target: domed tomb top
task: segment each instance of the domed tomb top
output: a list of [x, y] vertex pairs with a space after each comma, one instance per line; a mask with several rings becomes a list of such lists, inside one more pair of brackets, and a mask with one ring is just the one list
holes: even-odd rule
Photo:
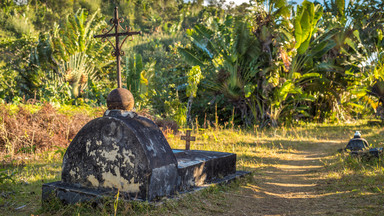
[[68, 148], [63, 160], [62, 177], [62, 182], [100, 190], [120, 190], [120, 194], [124, 194], [128, 197], [135, 197], [150, 200], [158, 196], [163, 196], [171, 194], [176, 190], [177, 184], [177, 163], [176, 158], [163, 134], [155, 124], [149, 119], [139, 116], [135, 113], [122, 110], [107, 110], [103, 117], [92, 120], [82, 128], [73, 140]]

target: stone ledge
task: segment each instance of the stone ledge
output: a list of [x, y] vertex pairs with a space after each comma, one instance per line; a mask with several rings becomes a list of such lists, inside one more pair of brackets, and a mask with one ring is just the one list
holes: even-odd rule
[[223, 152], [205, 151], [193, 150], [173, 150], [177, 160], [178, 166], [178, 172], [179, 176], [178, 185], [178, 191], [180, 192], [198, 186], [213, 182], [217, 180], [222, 179], [226, 176], [236, 173], [236, 154], [229, 153]]
[[[78, 202], [92, 202], [97, 203], [104, 198], [113, 198], [117, 194], [117, 190], [113, 191], [102, 191], [83, 187], [79, 187], [58, 181], [44, 184], [43, 183], [42, 200], [44, 202], [48, 201], [52, 197], [57, 197], [61, 200], [66, 204], [74, 204]], [[215, 180], [210, 183], [191, 188], [190, 190], [181, 192], [177, 195], [167, 196], [166, 199], [181, 199], [184, 195], [202, 190], [214, 185], [227, 184], [237, 179], [242, 178], [251, 173], [246, 171], [237, 171], [236, 173], [232, 174], [220, 179]], [[126, 201], [145, 201], [140, 199], [126, 197], [120, 193], [121, 197]], [[158, 200], [148, 201], [150, 203], [161, 204], [162, 202]]]

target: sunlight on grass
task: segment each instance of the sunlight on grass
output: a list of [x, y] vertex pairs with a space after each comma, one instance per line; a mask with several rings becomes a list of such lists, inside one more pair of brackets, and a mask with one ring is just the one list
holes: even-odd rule
[[[267, 179], [274, 180], [273, 176], [267, 176], [290, 170], [295, 173], [310, 169], [315, 170], [311, 175], [311, 179], [317, 179], [318, 184], [308, 183], [297, 183], [291, 187], [297, 188], [321, 186], [325, 190], [318, 195], [310, 195], [314, 198], [321, 197], [341, 196], [345, 198], [366, 199], [370, 202], [377, 202], [373, 199], [383, 200], [382, 196], [384, 189], [384, 172], [382, 160], [362, 161], [356, 158], [351, 158], [347, 155], [338, 154], [336, 150], [346, 145], [347, 141], [351, 138], [355, 130], [361, 130], [364, 138], [373, 146], [377, 146], [382, 143], [380, 138], [384, 132], [383, 128], [376, 126], [371, 126], [361, 122], [355, 125], [321, 125], [312, 124], [304, 125], [294, 128], [285, 128], [247, 131], [226, 129], [203, 129], [192, 134], [197, 137], [196, 142], [192, 142], [191, 149], [200, 150], [232, 152], [237, 154], [237, 169], [251, 171], [258, 174], [232, 186], [224, 186], [216, 187], [186, 196], [179, 200], [168, 200], [159, 208], [145, 203], [119, 202], [118, 209], [119, 214], [130, 212], [138, 215], [147, 214], [151, 215], [162, 214], [188, 214], [196, 211], [202, 214], [220, 214], [224, 212], [223, 208], [230, 208], [231, 204], [227, 204], [230, 194], [237, 194], [244, 197], [248, 196], [259, 199], [267, 196], [278, 196], [272, 192], [263, 192], [263, 188], [259, 186], [263, 183], [259, 178], [263, 176]], [[7, 179], [1, 184], [0, 209], [6, 214], [19, 215], [56, 212], [61, 215], [93, 214], [106, 215], [114, 212], [113, 205], [113, 200], [107, 200], [103, 206], [95, 208], [86, 204], [81, 204], [66, 206], [59, 203], [53, 203], [47, 208], [41, 208], [41, 187], [43, 183], [60, 180], [62, 156], [63, 151], [50, 150], [36, 154], [20, 154], [13, 158], [1, 158], [6, 175], [14, 174], [11, 179]], [[305, 159], [309, 165], [289, 166], [281, 164], [286, 162], [295, 163], [297, 157], [307, 152], [309, 148], [314, 150], [315, 155]], [[179, 149], [185, 149], [185, 143], [180, 140], [180, 134], [165, 134], [172, 148]], [[287, 187], [288, 183], [276, 182], [269, 185], [277, 187]], [[255, 195], [246, 195], [247, 190], [254, 191]], [[311, 164], [314, 160], [322, 161], [318, 164]]]

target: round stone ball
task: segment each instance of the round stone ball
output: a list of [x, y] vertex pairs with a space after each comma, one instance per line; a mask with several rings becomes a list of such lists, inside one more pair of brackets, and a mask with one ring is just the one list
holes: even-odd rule
[[134, 105], [134, 98], [132, 94], [129, 90], [122, 88], [118, 88], [113, 90], [108, 94], [107, 101], [108, 110], [111, 110], [116, 109], [129, 111], [133, 109]]

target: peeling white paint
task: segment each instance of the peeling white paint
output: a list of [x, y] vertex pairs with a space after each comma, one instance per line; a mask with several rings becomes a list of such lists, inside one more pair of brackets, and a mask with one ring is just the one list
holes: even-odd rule
[[154, 144], [151, 139], [149, 139], [150, 143], [149, 144], [151, 145], [146, 145], [148, 151], [152, 151], [153, 152], [153, 156], [156, 156], [157, 154], [157, 153], [154, 147]]
[[122, 153], [123, 159], [124, 157], [123, 165], [128, 164], [133, 168], [135, 166], [133, 162], [131, 161], [130, 157], [136, 158], [135, 157], [135, 156], [132, 152], [131, 150], [123, 149]]
[[92, 141], [88, 139], [86, 143], [86, 151], [88, 154], [88, 156], [94, 156], [95, 158], [96, 155], [95, 150], [91, 151], [90, 148], [92, 144]]
[[116, 147], [112, 150], [111, 151], [101, 150], [100, 155], [105, 158], [105, 159], [109, 161], [113, 161], [117, 160], [119, 148], [118, 146], [114, 146]]
[[121, 115], [124, 117], [134, 118], [136, 114], [136, 113], [129, 111], [122, 111]]
[[100, 140], [96, 140], [96, 145], [102, 146], [100, 145], [102, 145], [102, 141]]
[[[90, 156], [96, 157], [96, 151], [90, 151], [89, 153], [89, 157]], [[98, 158], [97, 157], [97, 159], [98, 159]]]
[[91, 140], [87, 140], [86, 143], [86, 152], [89, 152], [89, 149], [91, 145]]
[[95, 177], [94, 175], [89, 175], [87, 179], [92, 185], [92, 186], [97, 187], [98, 187], [100, 183], [99, 182]]
[[133, 177], [129, 180], [125, 179], [122, 177], [121, 176], [120, 171], [118, 167], [115, 167], [115, 171], [116, 175], [115, 175], [110, 172], [108, 172], [102, 173], [102, 177], [104, 181], [103, 186], [103, 187], [112, 188], [116, 188], [122, 191], [127, 192], [136, 193], [140, 192], [140, 188], [141, 184], [139, 183], [134, 183], [134, 179]]
[[69, 173], [72, 177], [75, 177], [76, 173], [72, 168]]
[[76, 175], [77, 177], [80, 170], [78, 167], [73, 167], [69, 172], [70, 176], [73, 176], [71, 177], [76, 178]]
[[164, 146], [161, 145], [160, 147], [163, 152], [166, 153], [166, 151], [164, 147]]

